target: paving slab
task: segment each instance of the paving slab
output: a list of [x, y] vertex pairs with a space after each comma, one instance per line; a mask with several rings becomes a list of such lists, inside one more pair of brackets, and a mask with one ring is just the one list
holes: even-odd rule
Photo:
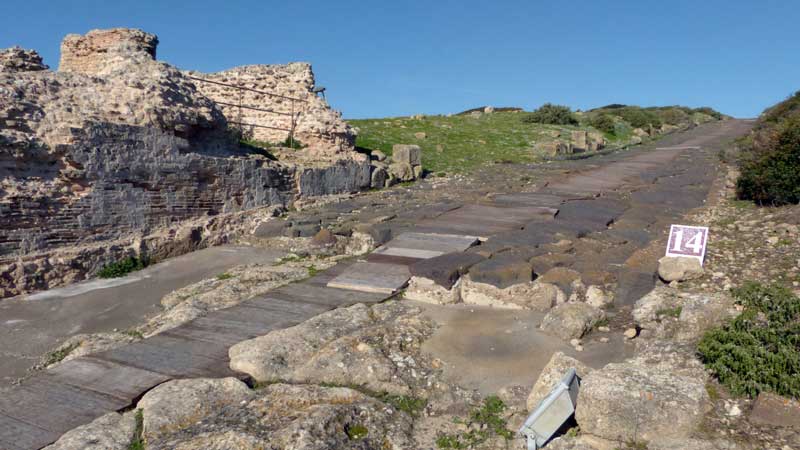
[[372, 253], [377, 255], [396, 256], [410, 258], [425, 259], [456, 251], [463, 251], [470, 247], [478, 242], [478, 238], [473, 236], [447, 234], [421, 233], [410, 232], [403, 233], [377, 249]]
[[327, 287], [391, 295], [403, 288], [410, 278], [410, 273], [408, 267], [404, 265], [363, 262], [358, 262], [351, 267], [346, 271], [329, 282]]

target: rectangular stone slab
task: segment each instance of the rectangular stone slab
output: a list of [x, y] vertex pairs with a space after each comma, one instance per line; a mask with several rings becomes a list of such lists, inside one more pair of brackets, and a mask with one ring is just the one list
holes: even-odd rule
[[22, 450], [39, 449], [55, 441], [60, 437], [61, 433], [49, 431], [0, 413], [0, 449], [9, 450]]
[[90, 357], [80, 357], [60, 364], [42, 373], [42, 377], [88, 390], [105, 394], [122, 400], [129, 403], [143, 392], [171, 378], [166, 375]]
[[329, 287], [342, 289], [346, 289], [365, 292], [371, 292], [391, 295], [403, 287], [410, 280], [410, 275], [408, 267], [403, 265], [363, 262], [357, 262], [346, 271], [328, 283]]
[[438, 256], [447, 253], [461, 251], [465, 250], [478, 242], [478, 238], [473, 236], [446, 234], [423, 233], [407, 232], [400, 235], [377, 249], [372, 253], [379, 255], [396, 256], [408, 258], [426, 259]]

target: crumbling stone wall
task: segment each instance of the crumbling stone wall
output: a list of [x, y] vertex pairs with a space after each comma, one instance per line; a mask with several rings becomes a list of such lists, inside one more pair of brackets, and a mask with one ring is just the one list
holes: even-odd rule
[[[298, 62], [284, 65], [253, 65], [239, 67], [217, 73], [205, 74], [197, 72], [187, 72], [193, 76], [217, 82], [248, 88], [252, 90], [244, 90], [217, 84], [196, 81], [197, 89], [218, 104], [228, 121], [257, 125], [256, 127], [243, 127], [245, 132], [257, 140], [274, 143], [286, 141], [292, 126], [291, 114], [296, 113], [295, 138], [307, 146], [311, 156], [328, 156], [335, 155], [346, 156], [354, 151], [355, 132], [341, 117], [340, 113], [331, 109], [326, 101], [312, 92], [315, 86], [314, 75], [310, 64]], [[266, 95], [259, 92], [268, 92], [298, 100]], [[237, 107], [240, 103], [246, 106], [253, 106], [261, 110]]]
[[[48, 71], [35, 52], [15, 49], [0, 52], [0, 165], [0, 298], [80, 280], [132, 249], [159, 256], [172, 256], [202, 243], [224, 242], [224, 235], [215, 236], [209, 222], [228, 233], [237, 219], [214, 220], [262, 207], [283, 207], [299, 195], [322, 195], [356, 191], [369, 186], [369, 164], [354, 156], [332, 165], [333, 159], [315, 165], [312, 173], [298, 163], [274, 161], [239, 145], [231, 134], [224, 113], [213, 100], [199, 92], [197, 84], [176, 68], [154, 59], [157, 37], [139, 30], [115, 29], [90, 31], [86, 36], [69, 35], [64, 41], [59, 72]], [[258, 66], [257, 73], [273, 66], [271, 89], [307, 98], [322, 118], [298, 123], [299, 136], [306, 144], [326, 144], [319, 154], [345, 156], [350, 128], [310, 91], [314, 81], [309, 65]], [[186, 223], [201, 221], [179, 245], [172, 233]], [[332, 137], [321, 136], [326, 132], [341, 133]]]
[[4, 50], [0, 50], [0, 72], [12, 73], [21, 72], [45, 70], [49, 68], [43, 62], [41, 56], [34, 50], [28, 50], [17, 47], [13, 47]]
[[128, 59], [129, 55], [140, 53], [146, 55], [151, 59], [155, 60], [158, 41], [156, 36], [137, 29], [116, 28], [103, 30], [92, 30], [85, 35], [71, 34], [64, 38], [61, 45], [61, 57], [58, 71], [97, 75], [104, 74], [111, 70], [117, 61], [117, 56], [122, 56], [123, 60]]

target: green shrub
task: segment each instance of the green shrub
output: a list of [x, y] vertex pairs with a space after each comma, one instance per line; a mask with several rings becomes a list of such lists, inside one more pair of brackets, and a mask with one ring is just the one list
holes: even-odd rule
[[147, 259], [130, 256], [119, 261], [107, 264], [98, 271], [97, 276], [101, 278], [115, 278], [124, 276], [132, 272], [143, 269], [148, 265]]
[[521, 120], [526, 123], [535, 123], [559, 125], [577, 125], [578, 121], [569, 107], [560, 105], [546, 103], [533, 112], [532, 112], [523, 116]]
[[721, 327], [715, 328], [706, 333], [698, 345], [698, 351], [704, 363], [734, 395], [756, 396], [760, 391], [772, 391], [785, 396], [800, 397], [800, 299], [785, 288], [776, 285], [768, 286], [750, 282], [734, 291], [734, 295], [743, 308], [741, 315]]
[[627, 107], [619, 110], [619, 115], [634, 128], [645, 128], [649, 126], [660, 127], [662, 123], [660, 118], [654, 112], [645, 110], [637, 107]]
[[594, 116], [590, 119], [590, 125], [600, 131], [609, 134], [614, 134], [616, 122], [610, 114], [602, 113]]
[[774, 131], [768, 133], [764, 143], [743, 154], [740, 161], [741, 171], [740, 177], [737, 181], [737, 194], [740, 199], [752, 200], [760, 204], [779, 205], [800, 203], [800, 113], [777, 124]]
[[692, 110], [690, 111], [692, 112], [705, 114], [710, 116], [717, 120], [719, 120], [723, 119], [723, 115], [719, 112], [710, 107], [700, 107]]

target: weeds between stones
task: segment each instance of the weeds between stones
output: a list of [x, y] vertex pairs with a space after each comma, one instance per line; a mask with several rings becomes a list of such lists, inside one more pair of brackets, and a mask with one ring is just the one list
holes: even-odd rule
[[135, 415], [135, 427], [134, 434], [126, 450], [144, 450], [145, 448], [143, 436], [143, 412], [141, 409], [137, 409]]
[[119, 261], [108, 264], [104, 266], [97, 272], [97, 276], [104, 279], [121, 277], [135, 271], [143, 269], [149, 265], [149, 261], [145, 258], [141, 258], [130, 256]]
[[455, 422], [466, 426], [469, 431], [450, 434], [440, 434], [436, 439], [436, 444], [439, 449], [462, 449], [471, 448], [482, 444], [493, 437], [501, 437], [508, 441], [513, 438], [514, 432], [507, 429], [506, 421], [502, 418], [502, 414], [507, 407], [498, 396], [488, 396], [481, 407], [473, 410], [466, 421], [455, 418]]

